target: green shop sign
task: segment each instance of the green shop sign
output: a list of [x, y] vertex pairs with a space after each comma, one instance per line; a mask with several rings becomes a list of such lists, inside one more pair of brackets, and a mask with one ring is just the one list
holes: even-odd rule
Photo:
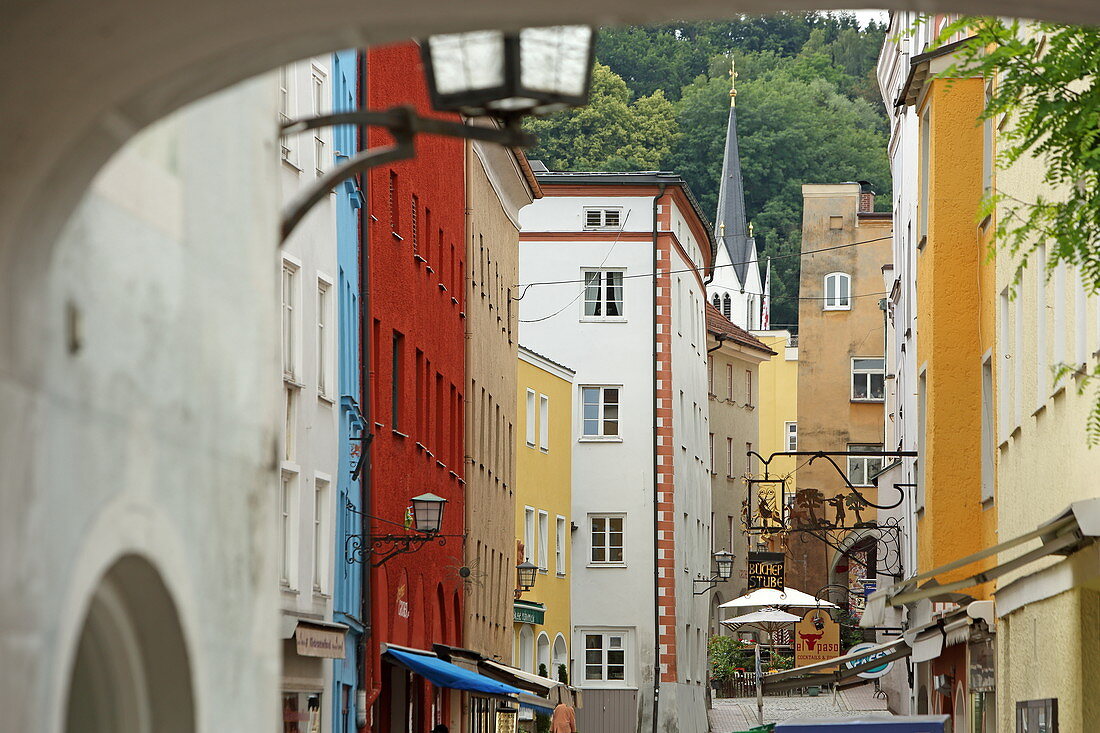
[[514, 622], [521, 623], [544, 624], [545, 608], [544, 604], [530, 603], [524, 603], [516, 602], [514, 605]]

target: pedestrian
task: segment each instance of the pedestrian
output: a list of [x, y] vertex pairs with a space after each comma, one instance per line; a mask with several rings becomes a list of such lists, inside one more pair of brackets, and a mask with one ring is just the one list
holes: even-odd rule
[[560, 700], [555, 707], [552, 715], [550, 733], [577, 733], [574, 709]]

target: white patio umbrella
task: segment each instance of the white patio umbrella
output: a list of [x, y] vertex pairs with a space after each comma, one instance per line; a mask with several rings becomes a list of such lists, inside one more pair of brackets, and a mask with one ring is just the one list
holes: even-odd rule
[[794, 588], [784, 587], [780, 589], [758, 589], [721, 604], [718, 608], [780, 607], [795, 608], [837, 608], [837, 605], [827, 600], [817, 598]]
[[730, 619], [724, 620], [721, 623], [735, 629], [747, 626], [754, 627], [766, 632], [770, 635], [793, 623], [800, 621], [801, 617], [776, 608], [766, 608], [761, 610], [741, 615]]

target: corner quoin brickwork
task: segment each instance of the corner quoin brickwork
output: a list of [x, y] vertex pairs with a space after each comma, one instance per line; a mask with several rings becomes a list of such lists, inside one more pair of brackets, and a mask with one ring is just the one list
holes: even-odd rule
[[[656, 442], [655, 449], [656, 471], [655, 499], [656, 505], [657, 631], [659, 650], [660, 682], [677, 683], [676, 644], [675, 529], [672, 362], [672, 296], [670, 271], [671, 265], [671, 236], [659, 236], [654, 244], [656, 261], [654, 291], [656, 332], [655, 345], [655, 420]], [[659, 199], [657, 215], [657, 232], [671, 231], [671, 216], [672, 196], [669, 192]]]

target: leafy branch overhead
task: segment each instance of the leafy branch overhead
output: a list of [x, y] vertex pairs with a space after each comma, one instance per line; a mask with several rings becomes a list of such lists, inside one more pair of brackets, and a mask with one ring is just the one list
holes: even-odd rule
[[[591, 104], [587, 108], [530, 123], [541, 144], [530, 154], [556, 170], [671, 170], [685, 177], [708, 216], [715, 212], [729, 109], [730, 55], [736, 58], [738, 127], [747, 209], [763, 255], [794, 255], [801, 249], [801, 183], [869, 180], [887, 202], [891, 185], [886, 150], [886, 120], [873, 71], [886, 29], [877, 23], [861, 29], [850, 14], [784, 13], [766, 16], [746, 16], [727, 22], [699, 22], [602, 30], [599, 38]], [[793, 324], [797, 322], [799, 258], [788, 256], [773, 263], [772, 323]]]
[[[1017, 281], [1041, 242], [1046, 248], [1045, 275], [1060, 265], [1075, 268], [1087, 293], [1100, 294], [1100, 155], [1100, 29], [994, 18], [963, 17], [941, 31], [941, 42], [960, 34], [969, 37], [955, 52], [956, 60], [940, 77], [980, 76], [994, 81], [981, 119], [992, 119], [997, 126], [997, 167], [1003, 171], [1030, 158], [1040, 162], [1042, 183], [1034, 200], [1024, 200], [995, 189], [984, 199], [981, 216], [995, 216], [995, 241], [1018, 261]], [[1055, 365], [1055, 381], [1076, 373], [1080, 390], [1100, 376], [1100, 367], [1082, 373], [1079, 365]], [[1100, 398], [1088, 418], [1089, 443], [1100, 444]]]

